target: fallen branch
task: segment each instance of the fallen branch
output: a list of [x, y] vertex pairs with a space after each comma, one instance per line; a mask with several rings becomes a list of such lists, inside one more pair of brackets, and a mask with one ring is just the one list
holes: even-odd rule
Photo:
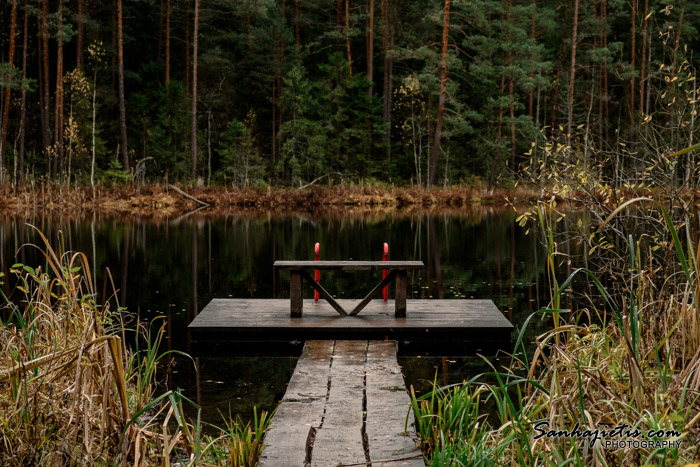
[[186, 198], [187, 198], [196, 202], [203, 206], [208, 207], [211, 205], [198, 199], [188, 194], [182, 190], [175, 186], [171, 184], [167, 185], [178, 193]]
[[339, 175], [342, 180], [342, 173], [338, 172], [332, 172], [325, 174], [318, 177], [309, 183], [298, 188], [297, 187], [297, 191], [299, 191], [312, 185], [319, 181], [325, 177], [329, 177], [331, 175], [335, 174]]

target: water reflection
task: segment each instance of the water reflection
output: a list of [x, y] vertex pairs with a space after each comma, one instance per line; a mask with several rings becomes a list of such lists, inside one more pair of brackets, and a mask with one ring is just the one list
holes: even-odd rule
[[[260, 213], [209, 218], [199, 213], [173, 220], [132, 218], [118, 219], [101, 218], [96, 213], [84, 219], [44, 216], [27, 221], [41, 229], [55, 248], [85, 252], [90, 258], [98, 289], [113, 308], [125, 305], [132, 315], [138, 314], [143, 321], [162, 316], [166, 320], [164, 350], [190, 351], [190, 341], [185, 327], [212, 298], [288, 298], [288, 276], [271, 268], [276, 259], [312, 259], [314, 243], [321, 242], [321, 259], [350, 260], [381, 260], [383, 242], [390, 243], [390, 260], [424, 260], [425, 270], [408, 273], [408, 295], [414, 298], [490, 298], [516, 324], [541, 306], [543, 264], [539, 242], [516, 225], [514, 212], [471, 211], [428, 213], [423, 212], [291, 214]], [[271, 409], [282, 395], [295, 363], [295, 358], [214, 358], [174, 359], [162, 370], [169, 387], [180, 388], [203, 407], [203, 420], [218, 423], [219, 412], [249, 417], [253, 406]], [[485, 369], [479, 358], [446, 358], [400, 358], [408, 381], [423, 392], [438, 372], [438, 382], [455, 383]], [[0, 266], [5, 273], [14, 261], [30, 264], [43, 264], [39, 250], [19, 247], [27, 242], [39, 244], [39, 236], [22, 221], [6, 218], [0, 220]], [[320, 280], [332, 295], [359, 298], [380, 279], [366, 274], [324, 272]], [[307, 299], [313, 297], [310, 287], [305, 290]], [[538, 333], [535, 326], [529, 335]]]

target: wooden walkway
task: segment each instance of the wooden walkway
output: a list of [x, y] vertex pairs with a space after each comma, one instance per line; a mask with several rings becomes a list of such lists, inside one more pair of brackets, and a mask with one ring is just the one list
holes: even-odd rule
[[[422, 300], [412, 299], [407, 301], [407, 315], [404, 319], [395, 317], [393, 301], [372, 300], [358, 316], [341, 316], [325, 301], [304, 300], [304, 313], [302, 318], [291, 318], [289, 300], [281, 299], [213, 299], [188, 326], [194, 353], [220, 352], [245, 353], [257, 348], [280, 351], [291, 342], [298, 346], [311, 339], [383, 340], [388, 339], [399, 341], [402, 354], [413, 346], [419, 354], [429, 350], [432, 343], [442, 355], [470, 354], [475, 352], [490, 353], [500, 349], [509, 350], [510, 338], [513, 327], [491, 300]], [[340, 300], [350, 310], [360, 300]]]
[[327, 340], [323, 341], [307, 341], [284, 396], [272, 420], [264, 439], [265, 448], [260, 459], [261, 465], [282, 467], [311, 466], [367, 465], [408, 466], [413, 467], [424, 466], [422, 455], [415, 441], [416, 436], [411, 415], [406, 436], [404, 430], [410, 402], [396, 357], [398, 344], [394, 341]]

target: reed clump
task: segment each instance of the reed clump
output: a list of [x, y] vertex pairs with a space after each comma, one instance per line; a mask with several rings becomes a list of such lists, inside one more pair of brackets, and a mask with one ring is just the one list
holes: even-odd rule
[[54, 250], [40, 231], [43, 242], [44, 267], [37, 268], [15, 263], [10, 272], [16, 285], [9, 297], [0, 290], [0, 349], [0, 455], [3, 465], [172, 465], [220, 465], [253, 466], [262, 450], [262, 437], [270, 415], [255, 413], [253, 422], [246, 424], [228, 419], [218, 436], [204, 435], [201, 420], [189, 421], [184, 416], [184, 404], [196, 405], [177, 390], [157, 394], [157, 371], [162, 355], [157, 352], [163, 329], [155, 322], [149, 324], [137, 323], [135, 330], [129, 330], [123, 320], [124, 309], [111, 310], [108, 303], [98, 304], [88, 260], [84, 254]]
[[[477, 376], [461, 384], [434, 390], [425, 396], [413, 397], [413, 408], [425, 455], [432, 465], [589, 465], [612, 466], [643, 465], [687, 465], [700, 459], [700, 315], [698, 308], [700, 247], [695, 206], [678, 206], [670, 211], [648, 198], [635, 198], [593, 219], [589, 229], [579, 232], [588, 268], [573, 269], [563, 282], [559, 282], [560, 265], [578, 259], [564, 251], [556, 236], [563, 216], [554, 203], [541, 203], [520, 219], [523, 225], [532, 220], [546, 247], [546, 274], [549, 284], [550, 306], [531, 315], [520, 330], [508, 365]], [[532, 319], [550, 319], [553, 327], [530, 344], [524, 341], [525, 330]], [[563, 295], [578, 292], [581, 300], [562, 300]], [[497, 415], [489, 417], [484, 407], [489, 406]], [[571, 225], [563, 234], [573, 236]]]

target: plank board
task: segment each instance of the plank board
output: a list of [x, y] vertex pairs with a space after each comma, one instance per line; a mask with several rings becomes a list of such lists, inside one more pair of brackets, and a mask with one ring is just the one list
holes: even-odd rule
[[[333, 348], [333, 341], [309, 341], [305, 346], [281, 402], [274, 415], [265, 437], [265, 442], [268, 446], [265, 450], [265, 458], [260, 460], [263, 465], [304, 465], [308, 455], [307, 446], [314, 435], [314, 431], [322, 424], [325, 407], [330, 370], [330, 364]], [[294, 424], [290, 424], [288, 420], [295, 420]]]
[[323, 422], [316, 434], [311, 457], [311, 467], [324, 467], [345, 464], [361, 463], [366, 461], [363, 439], [363, 403], [365, 383], [364, 371], [367, 354], [367, 341], [336, 341], [330, 372], [331, 376]]
[[424, 465], [422, 455], [415, 440], [416, 436], [412, 416], [407, 430], [403, 430], [409, 412], [410, 402], [396, 357], [398, 344], [394, 341], [307, 341], [287, 390], [272, 420], [264, 439], [265, 447], [260, 459], [261, 464], [267, 466], [329, 466], [375, 462], [379, 465], [391, 460], [387, 465], [418, 467]]
[[369, 341], [366, 369], [366, 414], [365, 431], [368, 442], [370, 461], [376, 462], [388, 459], [404, 459], [388, 464], [416, 467], [425, 465], [421, 456], [415, 457], [421, 452], [416, 448], [413, 412], [409, 412], [410, 402], [401, 371], [396, 359], [397, 345], [396, 341]]
[[[394, 318], [394, 301], [373, 300], [358, 316], [341, 317], [328, 303], [322, 301], [304, 300], [304, 313], [302, 318], [291, 318], [289, 314], [289, 299], [214, 299], [199, 313], [188, 327], [195, 353], [217, 343], [249, 349], [256, 346], [273, 347], [277, 344], [323, 339], [398, 340], [401, 346], [412, 345], [419, 347], [432, 343], [452, 346], [451, 355], [472, 353], [476, 350], [494, 351], [500, 348], [509, 350], [510, 338], [513, 326], [490, 300], [407, 300], [407, 318]], [[360, 300], [345, 300], [341, 302], [346, 309], [352, 309]]]
[[352, 271], [367, 270], [417, 270], [425, 268], [423, 261], [285, 261], [279, 260], [274, 262], [273, 267], [277, 269], [307, 269], [330, 270]]

